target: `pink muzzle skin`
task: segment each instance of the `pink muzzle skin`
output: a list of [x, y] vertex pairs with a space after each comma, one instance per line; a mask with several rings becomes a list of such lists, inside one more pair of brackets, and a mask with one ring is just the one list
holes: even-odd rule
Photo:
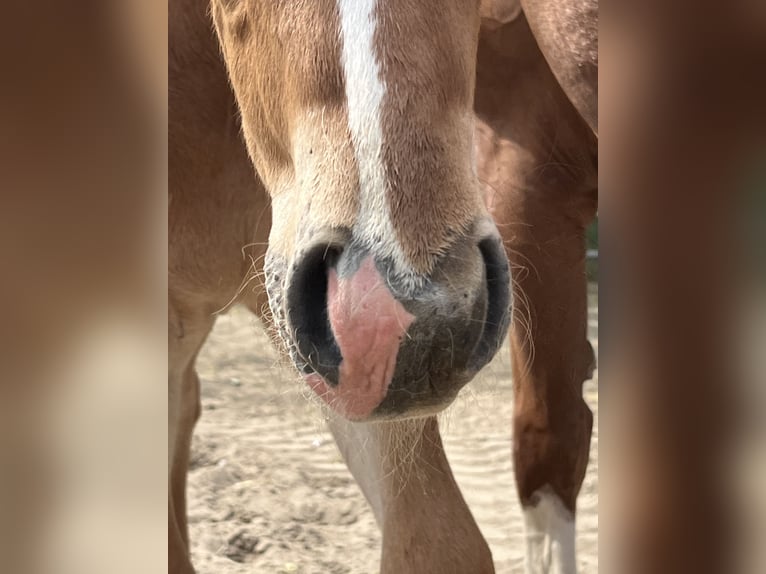
[[393, 296], [376, 268], [373, 258], [369, 256], [362, 261], [359, 268], [351, 277], [339, 279], [334, 268], [329, 270], [327, 303], [330, 325], [340, 350], [342, 358], [339, 368], [339, 385], [332, 387], [317, 373], [305, 376], [306, 382], [333, 410], [351, 420], [361, 420], [367, 418], [384, 399], [394, 373], [399, 346], [408, 328], [415, 319]]

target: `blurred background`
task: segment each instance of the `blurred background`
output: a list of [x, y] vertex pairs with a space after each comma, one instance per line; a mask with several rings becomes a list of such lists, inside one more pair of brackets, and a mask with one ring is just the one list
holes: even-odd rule
[[167, 5], [144, 0], [43, 2], [4, 2], [0, 26], [0, 224], [0, 424], [0, 572], [48, 572], [52, 573], [159, 572], [166, 570], [167, 393], [166, 388], [166, 247]]

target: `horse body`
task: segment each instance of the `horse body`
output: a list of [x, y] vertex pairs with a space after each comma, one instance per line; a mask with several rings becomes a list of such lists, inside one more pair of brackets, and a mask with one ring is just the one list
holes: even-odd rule
[[[479, 34], [480, 15], [472, 2], [449, 4], [343, 0], [287, 3], [214, 0], [211, 5], [219, 42], [212, 33], [206, 0], [174, 0], [170, 5], [169, 184], [169, 571], [190, 573], [184, 495], [191, 434], [200, 410], [194, 359], [213, 325], [215, 313], [236, 300], [275, 325], [274, 338], [335, 415], [330, 425], [347, 463], [371, 504], [383, 532], [382, 572], [493, 572], [490, 553], [451, 475], [434, 415], [494, 354], [508, 327], [508, 269], [493, 215], [513, 264], [530, 272], [515, 276], [514, 296], [526, 304], [526, 315], [516, 309], [510, 332], [517, 390], [514, 455], [519, 493], [528, 515], [530, 572], [551, 561], [545, 538], [552, 539], [553, 571], [574, 571], [574, 502], [586, 464], [591, 421], [578, 392], [592, 357], [584, 334], [585, 322], [582, 229], [595, 210], [593, 136], [551, 74], [524, 19], [512, 7], [481, 14], [508, 19]], [[395, 454], [414, 451], [415, 474]], [[477, 175], [498, 192], [485, 200]], [[476, 124], [476, 149], [470, 149]]]

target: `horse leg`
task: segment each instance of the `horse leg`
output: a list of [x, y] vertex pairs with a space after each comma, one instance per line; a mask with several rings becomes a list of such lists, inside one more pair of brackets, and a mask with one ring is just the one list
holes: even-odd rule
[[528, 541], [528, 572], [575, 572], [574, 517], [577, 496], [587, 468], [593, 417], [582, 396], [582, 384], [592, 374], [593, 352], [587, 340], [587, 300], [584, 261], [584, 226], [587, 215], [573, 216], [560, 201], [547, 201], [543, 192], [536, 197], [532, 206], [526, 196], [542, 191], [529, 189], [508, 199], [507, 210], [521, 215], [520, 223], [528, 227], [526, 232], [507, 234], [506, 243], [513, 265], [520, 270], [513, 289], [519, 307], [514, 316], [510, 337], [515, 393], [513, 429], [514, 433], [514, 465], [518, 491], [524, 510]]
[[333, 416], [330, 428], [346, 462], [374, 511], [383, 535], [381, 566], [380, 572], [386, 574], [446, 574], [453, 573], [492, 574], [494, 570], [490, 550], [466, 504], [454, 479], [446, 457], [435, 417], [396, 422], [370, 423], [350, 423]]
[[587, 340], [587, 289], [585, 273], [585, 226], [593, 218], [596, 207], [595, 192], [561, 189], [556, 184], [549, 186], [542, 180], [527, 179], [523, 185], [506, 187], [494, 201], [494, 215], [500, 225], [513, 273], [514, 310], [510, 332], [510, 345], [514, 385], [513, 446], [514, 469], [519, 496], [524, 510], [527, 535], [527, 572], [532, 573], [572, 573], [576, 571], [574, 539], [574, 519], [576, 499], [587, 468], [593, 417], [582, 396], [582, 383], [592, 375], [594, 359], [592, 348]]
[[524, 510], [527, 539], [527, 572], [576, 573], [574, 519], [576, 500], [587, 468], [593, 417], [582, 396], [582, 383], [592, 375], [594, 356], [587, 338], [587, 288], [585, 274], [585, 226], [595, 214], [595, 194], [587, 194], [579, 200], [539, 185], [508, 190], [497, 207], [498, 217], [506, 223], [504, 240], [515, 275], [513, 287], [515, 307], [510, 333], [510, 346], [514, 381], [513, 448], [514, 468], [518, 491]]
[[495, 201], [494, 213], [501, 230], [512, 267], [514, 306], [510, 335], [510, 345], [514, 385], [513, 446], [514, 469], [518, 492], [524, 510], [527, 535], [527, 573], [576, 573], [574, 517], [577, 497], [587, 468], [593, 417], [582, 396], [582, 383], [592, 375], [594, 359], [592, 348], [587, 340], [587, 289], [585, 273], [585, 226], [594, 216], [596, 205], [595, 191], [564, 190], [528, 179], [524, 185], [507, 187]]
[[593, 353], [587, 339], [587, 297], [584, 230], [595, 214], [597, 201], [595, 152], [596, 138], [556, 81], [523, 16], [495, 30], [482, 30], [477, 63], [476, 111], [478, 117], [476, 135], [478, 174], [487, 187], [487, 204], [502, 234], [511, 265], [514, 301], [510, 338], [514, 386], [514, 469], [518, 492], [524, 510], [527, 535], [527, 572], [532, 573], [571, 573], [576, 571], [574, 515], [577, 495], [584, 479], [589, 453], [592, 415], [582, 397], [582, 384], [592, 371]]
[[189, 574], [194, 572], [189, 556], [188, 527], [186, 515], [186, 479], [189, 461], [192, 432], [200, 413], [199, 381], [194, 366], [197, 354], [214, 323], [212, 316], [201, 313], [181, 313], [178, 306], [170, 302], [169, 309], [168, 355], [169, 359], [168, 394], [168, 489], [168, 573], [173, 574]]

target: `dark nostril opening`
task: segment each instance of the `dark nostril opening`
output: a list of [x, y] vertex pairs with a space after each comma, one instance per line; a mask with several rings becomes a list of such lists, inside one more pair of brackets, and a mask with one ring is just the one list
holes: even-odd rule
[[342, 250], [338, 245], [317, 245], [309, 250], [305, 256], [294, 267], [287, 291], [286, 297], [288, 322], [293, 331], [293, 336], [299, 353], [306, 362], [303, 371], [308, 374], [314, 372], [318, 373], [331, 385], [338, 385], [338, 368], [342, 358], [340, 351], [331, 329], [328, 314], [327, 296], [328, 284], [328, 270], [336, 265]]
[[476, 347], [471, 363], [469, 367], [475, 370], [481, 369], [494, 355], [501, 344], [508, 330], [510, 321], [510, 274], [508, 262], [501, 240], [493, 238], [486, 238], [479, 243], [479, 249], [485, 263], [487, 295], [487, 310], [483, 333]]

